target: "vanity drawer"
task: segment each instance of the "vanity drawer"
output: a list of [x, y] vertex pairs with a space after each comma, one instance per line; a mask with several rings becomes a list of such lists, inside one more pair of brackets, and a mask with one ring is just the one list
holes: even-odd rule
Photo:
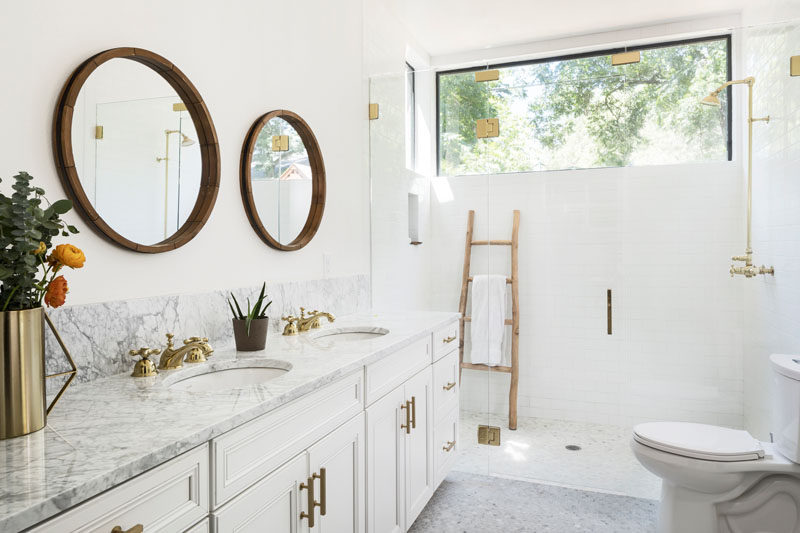
[[209, 475], [209, 460], [208, 445], [204, 444], [104, 493], [33, 529], [28, 533], [89, 533], [108, 533], [116, 526], [120, 526], [124, 532], [138, 524], [142, 524], [146, 533], [157, 532], [196, 531], [191, 527], [208, 514]]
[[365, 376], [365, 392], [366, 404], [370, 405], [400, 385], [421, 370], [430, 365], [431, 357], [430, 337], [425, 337], [366, 367]]
[[324, 436], [363, 410], [363, 380], [361, 370], [352, 374], [258, 418], [226, 433], [211, 441], [211, 453], [213, 460], [213, 477], [211, 495], [212, 509], [216, 509], [225, 502], [243, 491]]
[[456, 459], [459, 450], [458, 437], [459, 421], [458, 417], [459, 413], [459, 409], [453, 409], [436, 424], [434, 431], [433, 451], [434, 455], [434, 489], [440, 484], [452, 467]]
[[210, 523], [210, 519], [208, 517], [202, 521], [191, 528], [185, 531], [184, 533], [210, 533], [211, 529]]
[[459, 359], [457, 351], [453, 351], [433, 365], [433, 395], [434, 421], [438, 422], [441, 418], [459, 405]]
[[446, 354], [450, 353], [458, 348], [459, 344], [459, 322], [457, 320], [437, 330], [433, 334], [433, 361], [437, 361]]

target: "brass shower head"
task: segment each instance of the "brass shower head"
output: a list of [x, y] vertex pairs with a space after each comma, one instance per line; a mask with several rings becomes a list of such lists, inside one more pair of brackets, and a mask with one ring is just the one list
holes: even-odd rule
[[720, 101], [718, 97], [719, 92], [712, 92], [701, 100], [700, 103], [704, 105], [709, 106], [717, 107], [721, 105]]

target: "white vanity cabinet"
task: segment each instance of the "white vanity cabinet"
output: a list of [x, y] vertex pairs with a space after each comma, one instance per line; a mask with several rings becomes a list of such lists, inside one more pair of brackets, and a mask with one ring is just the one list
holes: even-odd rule
[[[211, 514], [211, 519], [215, 533], [260, 533], [268, 530], [272, 533], [321, 532], [330, 533], [364, 533], [364, 415], [361, 413], [309, 448], [302, 452], [260, 481]], [[313, 508], [313, 519], [308, 518], [309, 508]]]
[[188, 532], [203, 531], [205, 518], [208, 512], [209, 464], [208, 445], [204, 444], [110, 490], [30, 530], [29, 533], [110, 533], [116, 526], [124, 532], [140, 524], [146, 532]]
[[[430, 498], [435, 488], [433, 441], [433, 381], [431, 341], [428, 337], [366, 368], [367, 400], [374, 400], [366, 408], [367, 442], [367, 528], [369, 533], [387, 533], [404, 532], [411, 526]], [[381, 391], [391, 387], [389, 392], [377, 400], [369, 391]], [[409, 367], [417, 373], [408, 377]]]
[[302, 394], [256, 418], [242, 424], [29, 530], [34, 533], [111, 532], [117, 525], [123, 533], [142, 524], [146, 533], [244, 533], [248, 532], [293, 533], [406, 533], [454, 462], [458, 427], [458, 323], [454, 321], [361, 367], [351, 368], [350, 373]]

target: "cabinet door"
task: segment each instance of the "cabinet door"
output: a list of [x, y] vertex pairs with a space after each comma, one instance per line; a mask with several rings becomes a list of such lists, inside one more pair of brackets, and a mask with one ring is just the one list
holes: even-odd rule
[[432, 429], [432, 369], [428, 367], [407, 381], [404, 388], [406, 401], [413, 401], [413, 426], [409, 433], [405, 435], [404, 455], [405, 459], [405, 481], [406, 525], [410, 526], [425, 506], [432, 495], [434, 488], [433, 476]]
[[[364, 533], [366, 516], [365, 501], [365, 442], [364, 414], [361, 413], [308, 449], [311, 473], [321, 475], [315, 482], [316, 499], [322, 506], [316, 508], [316, 524], [320, 533]], [[324, 506], [325, 515], [321, 514]]]
[[215, 533], [308, 533], [307, 519], [300, 519], [300, 513], [307, 510], [305, 490], [300, 490], [299, 485], [306, 482], [308, 475], [308, 455], [304, 452], [217, 510], [211, 515]]
[[404, 479], [404, 456], [405, 430], [400, 427], [405, 421], [405, 413], [400, 409], [405, 403], [404, 388], [402, 384], [366, 409], [367, 445], [367, 532], [372, 533], [401, 533], [405, 531]]

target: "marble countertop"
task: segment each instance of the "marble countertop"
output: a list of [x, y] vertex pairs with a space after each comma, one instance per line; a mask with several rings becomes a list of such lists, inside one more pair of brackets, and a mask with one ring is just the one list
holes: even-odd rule
[[[284, 337], [270, 332], [266, 349], [260, 352], [236, 352], [233, 347], [218, 347], [208, 363], [162, 372], [154, 378], [132, 378], [126, 373], [70, 387], [48, 418], [47, 428], [33, 434], [0, 442], [0, 531], [20, 531], [59, 513], [213, 438], [394, 352], [458, 318], [458, 314], [449, 312], [397, 312], [349, 315], [319, 330], [293, 337]], [[187, 392], [168, 388], [180, 375], [195, 374], [210, 366], [222, 369], [244, 359], [257, 360], [256, 366], [275, 359], [277, 366], [291, 365], [290, 371], [261, 385], [213, 392]], [[358, 342], [334, 341], [335, 337], [317, 337], [323, 330], [355, 327], [389, 329], [389, 334]]]

